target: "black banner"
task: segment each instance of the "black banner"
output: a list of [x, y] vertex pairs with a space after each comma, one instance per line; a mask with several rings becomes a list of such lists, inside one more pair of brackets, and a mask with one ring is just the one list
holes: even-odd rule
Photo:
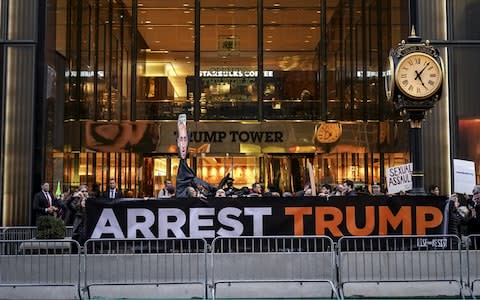
[[447, 201], [446, 197], [408, 196], [376, 197], [334, 197], [327, 198], [313, 197], [291, 198], [215, 198], [207, 200], [193, 199], [149, 199], [125, 199], [111, 202], [104, 199], [89, 199], [87, 203], [87, 237], [94, 238], [155, 238], [178, 237], [212, 238], [220, 236], [326, 235], [335, 239], [344, 236], [445, 234], [447, 218], [443, 218]]

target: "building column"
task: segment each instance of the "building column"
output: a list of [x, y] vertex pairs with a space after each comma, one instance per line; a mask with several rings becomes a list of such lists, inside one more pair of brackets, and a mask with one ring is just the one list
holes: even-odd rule
[[33, 158], [34, 148], [34, 128], [35, 116], [34, 111], [35, 95], [36, 60], [38, 21], [38, 1], [32, 0], [4, 0], [1, 12], [1, 16], [7, 25], [4, 40], [0, 42], [3, 52], [1, 59], [3, 64], [0, 94], [2, 107], [1, 111], [1, 137], [0, 192], [1, 222], [1, 226], [30, 225], [32, 178], [34, 161], [44, 158]]
[[[432, 184], [436, 184], [440, 186], [442, 195], [451, 193], [451, 184], [450, 133], [449, 104], [448, 90], [449, 84], [448, 85], [447, 53], [445, 49], [439, 48], [445, 66], [443, 94], [440, 100], [426, 117], [423, 123], [424, 167], [425, 174], [424, 178], [425, 188], [428, 193], [428, 186]], [[425, 40], [447, 40], [447, 32], [446, 19], [447, 17], [445, 0], [438, 1], [417, 1], [417, 24], [416, 33]]]

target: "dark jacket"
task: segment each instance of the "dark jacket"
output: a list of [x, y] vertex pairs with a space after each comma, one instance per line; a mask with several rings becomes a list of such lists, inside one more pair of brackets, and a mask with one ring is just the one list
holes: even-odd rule
[[[122, 190], [116, 189], [115, 190], [115, 195], [114, 199], [119, 199], [124, 197], [122, 192], [120, 191]], [[103, 191], [102, 198], [104, 198], [109, 199], [110, 197], [110, 189], [107, 189], [104, 193]]]
[[[36, 218], [40, 216], [49, 215], [49, 214], [46, 210], [50, 205], [48, 200], [43, 191], [40, 191], [34, 195], [32, 207]], [[61, 200], [55, 198], [52, 193], [49, 192], [50, 197], [52, 201], [52, 206], [54, 206], [58, 208], [65, 208], [65, 206]]]

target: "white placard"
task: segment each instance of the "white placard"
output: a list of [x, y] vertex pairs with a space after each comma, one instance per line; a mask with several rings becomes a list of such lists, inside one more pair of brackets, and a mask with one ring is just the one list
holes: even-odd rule
[[461, 193], [472, 194], [472, 191], [476, 183], [475, 168], [475, 163], [472, 161], [463, 160], [457, 159], [453, 159], [453, 165], [454, 187], [454, 193]]
[[411, 190], [413, 187], [412, 180], [413, 164], [409, 162], [408, 164], [400, 165], [388, 168], [387, 168], [386, 172], [387, 182], [387, 189], [389, 194], [399, 193], [399, 192], [403, 191], [405, 192]]
[[316, 181], [314, 175], [315, 177], [313, 170], [312, 163], [311, 165], [310, 161], [307, 161], [307, 167], [309, 172], [310, 184], [312, 192], [312, 196], [316, 196]]

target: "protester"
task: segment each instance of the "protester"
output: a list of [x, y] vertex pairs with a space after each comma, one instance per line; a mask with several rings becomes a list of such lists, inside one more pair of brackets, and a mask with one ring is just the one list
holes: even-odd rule
[[458, 208], [460, 207], [460, 203], [458, 197], [459, 196], [455, 193], [449, 197], [449, 202], [448, 229], [448, 234], [456, 235], [457, 236], [461, 237], [462, 229], [462, 225], [466, 224], [467, 220], [460, 212]]
[[355, 190], [354, 189], [354, 185], [353, 181], [349, 180], [345, 180], [343, 183], [344, 189], [344, 196], [357, 196], [357, 194]]
[[468, 228], [469, 234], [480, 234], [480, 185], [476, 185], [473, 190], [472, 203], [471, 201], [470, 208], [470, 213], [471, 217], [468, 221]]
[[222, 197], [226, 197], [226, 194], [225, 190], [221, 189], [218, 189], [215, 194], [215, 198]]
[[252, 189], [250, 193], [249, 192], [248, 197], [262, 197], [262, 188], [260, 184], [261, 183], [255, 182], [256, 183], [252, 184]]
[[171, 181], [172, 180], [165, 180], [164, 185], [164, 186], [159, 192], [157, 197], [160, 198], [169, 198], [174, 196], [175, 192], [174, 187]]
[[331, 186], [328, 184], [322, 184], [320, 188], [320, 190], [318, 196], [325, 197], [329, 197], [331, 193]]
[[379, 184], [374, 183], [373, 185], [372, 183], [371, 190], [371, 195], [378, 196], [384, 195], [381, 190], [381, 188]]
[[180, 159], [177, 173], [176, 186], [176, 197], [181, 198], [192, 197], [193, 190], [200, 185], [204, 187], [208, 192], [210, 194], [214, 194], [217, 189], [211, 185], [197, 177], [195, 172], [187, 165], [186, 160], [188, 152], [189, 136], [187, 128], [187, 120], [185, 114], [180, 114], [178, 118], [177, 125], [177, 149]]
[[[227, 177], [226, 183], [227, 187], [224, 189], [227, 197], [230, 197], [239, 193], [240, 190], [237, 188], [233, 186], [234, 180], [234, 179], [229, 177], [228, 179]], [[223, 188], [223, 186], [219, 186], [219, 188]]]
[[81, 246], [86, 240], [86, 204], [88, 196], [88, 190], [86, 185], [80, 185], [77, 191], [73, 195], [70, 200], [68, 204], [70, 211], [74, 214], [73, 221], [73, 230], [72, 239], [76, 240]]
[[433, 184], [429, 186], [429, 195], [434, 196], [440, 196], [440, 189], [438, 185], [434, 184]]

